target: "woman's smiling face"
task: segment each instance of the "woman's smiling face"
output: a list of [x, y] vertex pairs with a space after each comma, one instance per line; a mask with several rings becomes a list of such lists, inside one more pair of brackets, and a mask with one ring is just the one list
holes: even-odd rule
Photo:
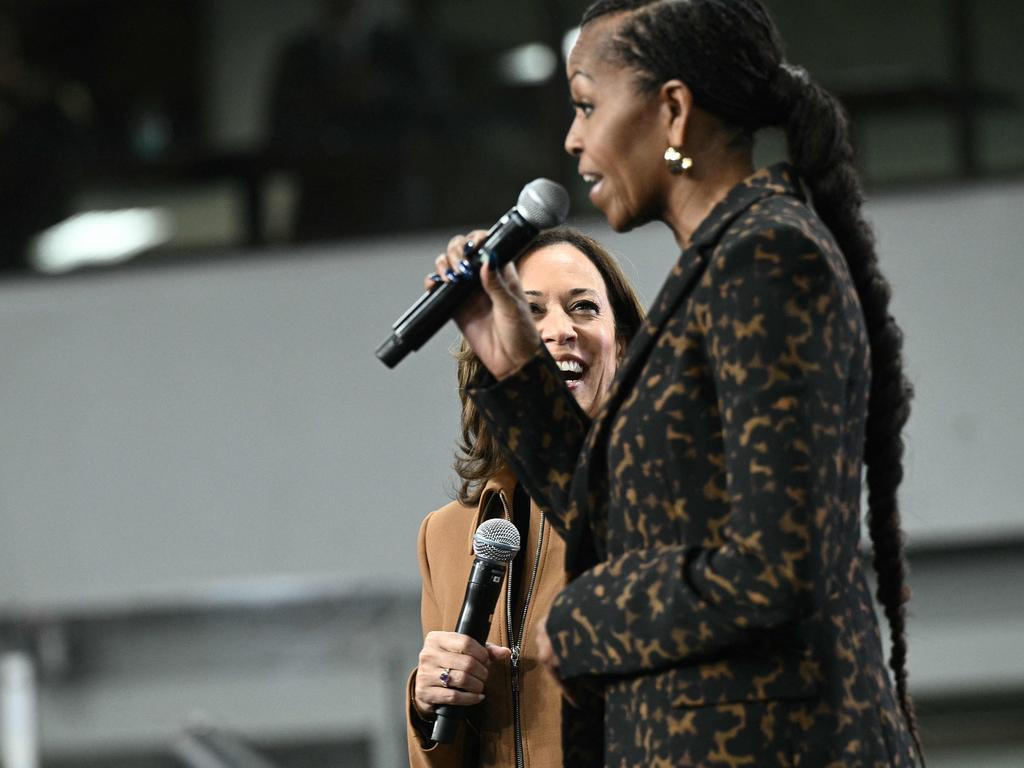
[[519, 277], [527, 297], [536, 326], [548, 350], [563, 372], [567, 385], [583, 410], [592, 416], [596, 413], [609, 389], [615, 374], [622, 348], [616, 336], [615, 318], [605, 284], [597, 268], [584, 253], [568, 243], [557, 243], [539, 249], [527, 255], [518, 264]]

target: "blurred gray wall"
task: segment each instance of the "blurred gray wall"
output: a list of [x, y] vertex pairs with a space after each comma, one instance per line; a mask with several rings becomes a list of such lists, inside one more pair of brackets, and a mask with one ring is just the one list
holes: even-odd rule
[[[346, 243], [330, 248], [171, 269], [133, 270], [0, 286], [3, 428], [0, 432], [0, 503], [4, 528], [0, 541], [0, 603], [64, 603], [131, 593], [172, 590], [255, 576], [300, 574], [412, 586], [417, 577], [413, 553], [418, 520], [449, 497], [451, 453], [458, 423], [449, 328], [391, 372], [372, 355], [395, 318], [419, 291], [419, 278], [448, 236], [435, 233], [403, 239]], [[910, 430], [903, 514], [912, 542], [1024, 534], [1021, 473], [1024, 403], [1019, 395], [1024, 363], [1021, 244], [1024, 240], [1024, 185], [1001, 184], [953, 191], [890, 195], [871, 203], [884, 265], [895, 287], [894, 310], [906, 331], [909, 372], [918, 389]], [[676, 255], [665, 228], [649, 227], [628, 237], [614, 237], [595, 223], [591, 229], [610, 242], [649, 302]]]
[[[70, 756], [167, 745], [187, 721], [208, 721], [269, 739], [349, 738], [368, 745], [368, 766], [391, 766], [401, 762], [402, 682], [418, 649], [415, 537], [422, 515], [449, 499], [458, 412], [449, 328], [391, 372], [372, 355], [391, 323], [420, 291], [419, 281], [450, 233], [433, 233], [219, 261], [0, 283], [0, 401], [5, 406], [0, 451], [0, 617], [29, 619], [40, 664], [44, 754]], [[868, 205], [907, 341], [908, 370], [918, 389], [910, 430], [903, 510], [913, 548], [910, 664], [913, 692], [928, 707], [933, 766], [1012, 766], [1024, 740], [1024, 667], [1018, 651], [1024, 628], [1020, 543], [1024, 538], [1020, 382], [1024, 364], [1021, 244], [1024, 240], [1024, 183], [885, 195]], [[649, 302], [675, 258], [675, 245], [661, 226], [618, 237], [593, 220], [582, 223], [613, 247]], [[972, 542], [1018, 542], [1008, 552], [970, 551]]]

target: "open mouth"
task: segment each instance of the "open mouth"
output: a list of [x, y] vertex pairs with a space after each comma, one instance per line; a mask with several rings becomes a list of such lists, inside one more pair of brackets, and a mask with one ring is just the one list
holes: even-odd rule
[[590, 192], [591, 198], [601, 185], [603, 178], [601, 175], [592, 173], [582, 173], [581, 177], [586, 184], [591, 187]]
[[585, 371], [584, 367], [580, 361], [574, 359], [558, 360], [557, 365], [561, 372], [563, 379], [571, 391], [578, 388], [582, 382]]

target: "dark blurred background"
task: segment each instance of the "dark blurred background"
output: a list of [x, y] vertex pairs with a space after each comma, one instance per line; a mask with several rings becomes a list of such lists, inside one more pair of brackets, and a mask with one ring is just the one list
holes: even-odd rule
[[[0, 7], [0, 89], [3, 95], [0, 211], [5, 268], [31, 268], [31, 236], [78, 213], [146, 206], [163, 216], [159, 236], [139, 250], [158, 254], [340, 238], [488, 221], [525, 179], [544, 174], [571, 186], [578, 202], [585, 202], [571, 162], [559, 148], [570, 115], [561, 52], [585, 2], [526, 0], [511, 5], [481, 0], [295, 0], [286, 4], [260, 0], [6, 0]], [[929, 0], [817, 3], [776, 0], [771, 4], [788, 43], [788, 54], [841, 96], [854, 120], [860, 162], [870, 188], [955, 182], [1021, 173], [1024, 168], [1024, 75], [1019, 50], [1020, 17], [1012, 0]]]
[[[661, 227], [616, 237], [591, 206], [561, 143], [571, 115], [563, 71], [565, 50], [585, 1], [537, 0], [0, 0], [0, 626], [0, 766], [7, 768], [392, 767], [403, 763], [404, 682], [419, 649], [415, 532], [424, 514], [449, 499], [458, 414], [450, 330], [389, 372], [372, 355], [451, 233], [491, 224], [537, 175], [560, 180], [573, 196], [572, 222], [608, 242], [649, 301], [675, 258], [675, 245]], [[906, 331], [908, 368], [917, 389], [902, 496], [911, 572], [910, 670], [932, 768], [1006, 768], [1024, 764], [1024, 597], [1024, 520], [1021, 286], [1024, 282], [1024, 18], [1018, 0], [767, 0], [787, 40], [788, 56], [841, 96], [850, 114], [884, 268], [894, 284], [894, 310]], [[768, 132], [758, 150], [766, 162], [783, 154], [779, 137]]]

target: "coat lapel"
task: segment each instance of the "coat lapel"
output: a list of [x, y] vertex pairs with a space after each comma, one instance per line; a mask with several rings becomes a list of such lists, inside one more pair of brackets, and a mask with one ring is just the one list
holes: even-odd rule
[[[803, 197], [799, 189], [799, 181], [788, 164], [781, 163], [758, 171], [733, 188], [722, 201], [718, 203], [695, 231], [690, 244], [681, 254], [652, 305], [643, 327], [630, 344], [620, 366], [610, 395], [597, 418], [603, 425], [607, 414], [616, 412], [635, 381], [665, 325], [689, 294], [697, 280], [703, 273], [708, 261], [724, 230], [741, 214], [758, 201], [774, 194], [787, 194]], [[599, 429], [593, 429], [592, 438], [596, 441]]]
[[782, 163], [758, 171], [733, 188], [715, 207], [695, 231], [690, 244], [681, 254], [654, 301], [644, 325], [631, 342], [619, 367], [610, 392], [587, 436], [573, 483], [571, 506], [584, 509], [590, 525], [577, 527], [567, 538], [567, 570], [573, 575], [606, 557], [605, 537], [607, 530], [607, 500], [605, 457], [609, 429], [616, 415], [631, 392], [665, 326], [688, 296], [703, 273], [724, 230], [741, 214], [758, 201], [774, 194], [788, 194], [803, 198], [796, 175], [789, 165]]

